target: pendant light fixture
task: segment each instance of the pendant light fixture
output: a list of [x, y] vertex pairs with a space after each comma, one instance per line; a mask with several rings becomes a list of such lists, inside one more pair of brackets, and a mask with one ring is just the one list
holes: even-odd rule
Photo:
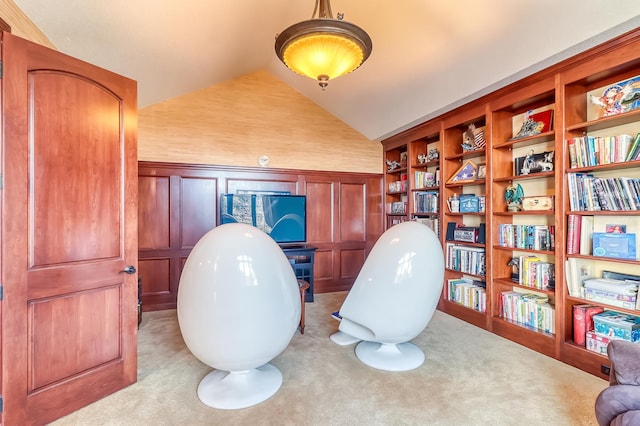
[[368, 34], [358, 26], [342, 20], [343, 14], [338, 13], [338, 19], [334, 19], [332, 14], [329, 0], [316, 0], [314, 11], [311, 19], [292, 25], [276, 36], [275, 51], [280, 60], [289, 68], [295, 72], [318, 81], [323, 90], [327, 87], [329, 80], [346, 74], [358, 68], [370, 56], [372, 49], [372, 41]]

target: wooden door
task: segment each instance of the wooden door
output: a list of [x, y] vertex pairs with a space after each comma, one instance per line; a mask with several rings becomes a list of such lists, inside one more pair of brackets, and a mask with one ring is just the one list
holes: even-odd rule
[[137, 179], [136, 82], [11, 35], [2, 33], [2, 58], [3, 186], [2, 193], [2, 283], [4, 290], [2, 313], [2, 392], [4, 404], [3, 423], [8, 424], [42, 424], [58, 418], [135, 382], [137, 374], [137, 275], [121, 272], [137, 263]]

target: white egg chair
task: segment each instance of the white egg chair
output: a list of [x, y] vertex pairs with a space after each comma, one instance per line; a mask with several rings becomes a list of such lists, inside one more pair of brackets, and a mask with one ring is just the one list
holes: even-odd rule
[[201, 380], [196, 394], [205, 405], [220, 409], [239, 409], [255, 405], [266, 400], [276, 393], [282, 384], [282, 373], [269, 362], [287, 347], [298, 327], [301, 313], [300, 290], [292, 268], [283, 252], [274, 240], [261, 230], [247, 224], [231, 223], [218, 226], [203, 236], [193, 248], [183, 269], [178, 290], [177, 310], [179, 325], [186, 345], [196, 358], [215, 369]]
[[415, 222], [406, 222], [393, 226], [383, 233], [372, 249], [339, 311], [341, 318], [338, 331], [330, 339], [339, 344], [358, 343], [355, 350], [357, 358], [368, 366], [387, 371], [407, 371], [418, 367], [423, 364], [425, 357], [421, 349], [409, 341], [419, 335], [427, 326], [434, 314], [442, 291], [444, 279], [444, 262], [443, 249], [437, 236], [428, 226]]

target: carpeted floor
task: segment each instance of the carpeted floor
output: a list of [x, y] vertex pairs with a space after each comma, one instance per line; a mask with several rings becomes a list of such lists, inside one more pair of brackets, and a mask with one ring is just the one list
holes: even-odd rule
[[316, 302], [306, 304], [307, 324], [304, 335], [296, 334], [287, 349], [272, 362], [283, 374], [283, 386], [272, 398], [256, 406], [241, 410], [218, 410], [203, 405], [196, 396], [197, 383], [212, 369], [194, 358], [183, 343], [174, 310], [145, 313], [139, 333], [139, 371], [137, 383], [53, 423], [59, 425], [390, 425], [596, 425], [592, 402], [608, 382], [478, 328], [438, 311], [424, 332], [413, 341], [426, 352], [425, 364], [415, 370], [398, 373], [379, 371], [364, 365], [356, 359], [353, 346], [337, 346], [329, 340], [329, 335], [337, 330], [338, 323], [329, 314], [339, 308], [346, 292], [316, 295]]

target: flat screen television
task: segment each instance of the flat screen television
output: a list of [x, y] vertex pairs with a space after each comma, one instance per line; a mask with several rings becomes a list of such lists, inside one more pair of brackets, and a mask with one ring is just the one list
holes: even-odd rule
[[279, 244], [286, 245], [306, 242], [306, 195], [260, 194], [223, 194], [221, 198], [221, 223], [245, 223], [257, 227], [269, 235]]

